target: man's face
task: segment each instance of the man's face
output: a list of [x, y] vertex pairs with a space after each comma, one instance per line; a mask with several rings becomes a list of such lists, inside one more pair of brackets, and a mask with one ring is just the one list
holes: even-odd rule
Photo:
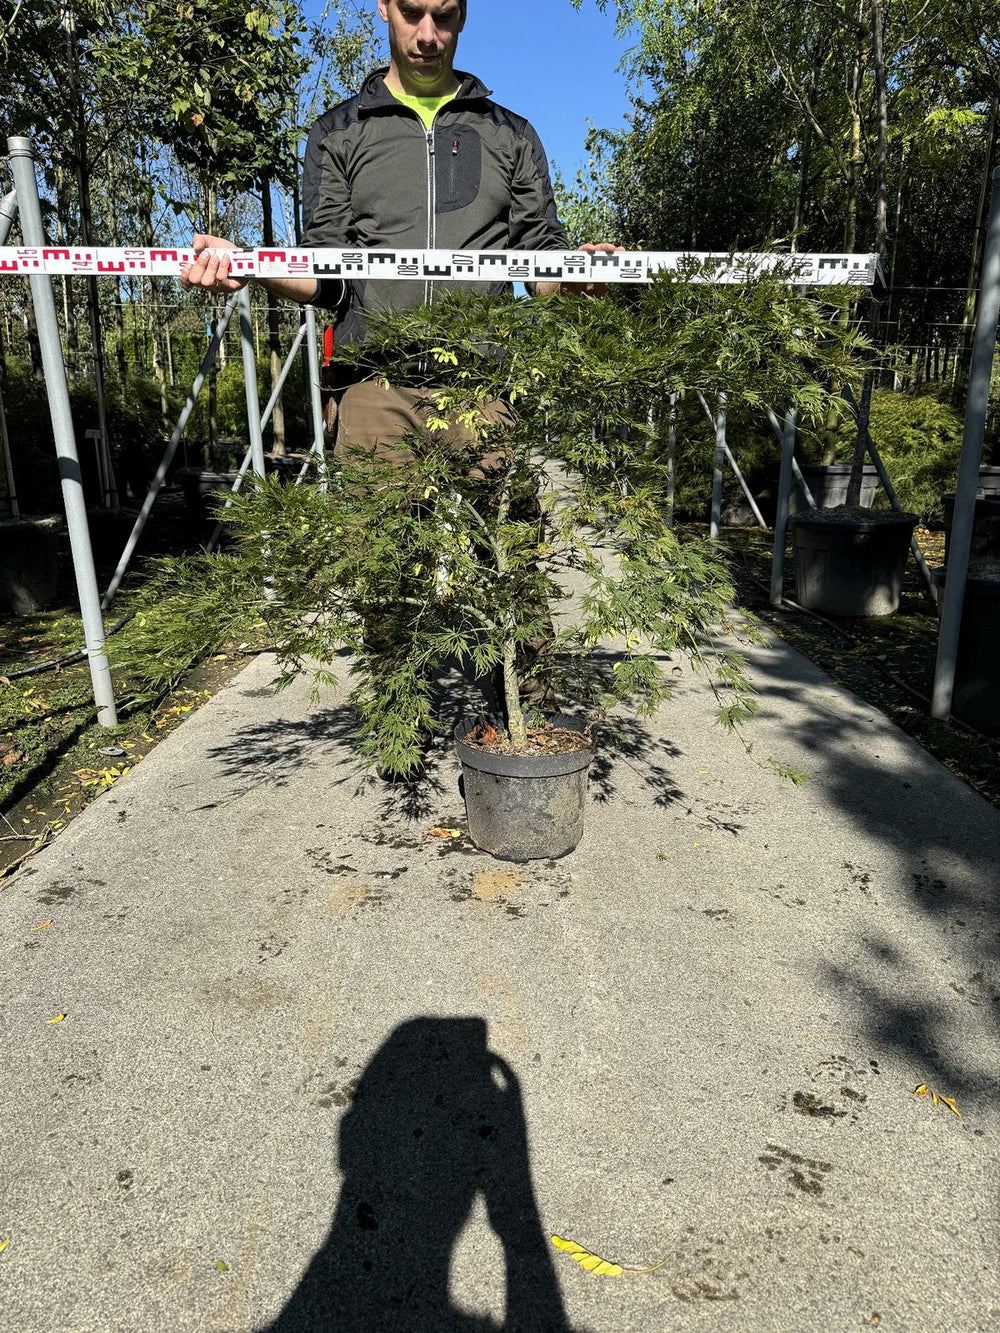
[[380, 17], [388, 23], [390, 50], [397, 69], [406, 80], [418, 86], [433, 89], [450, 79], [459, 35], [464, 26], [465, 6], [462, 0], [379, 0]]

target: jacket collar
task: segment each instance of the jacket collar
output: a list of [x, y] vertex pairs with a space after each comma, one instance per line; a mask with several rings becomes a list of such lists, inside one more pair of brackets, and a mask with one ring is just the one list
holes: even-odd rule
[[[358, 98], [358, 113], [362, 115], [374, 111], [388, 109], [399, 109], [400, 104], [385, 85], [384, 78], [390, 68], [386, 66], [375, 71], [367, 77]], [[460, 80], [460, 86], [453, 101], [458, 102], [481, 100], [490, 96], [491, 92], [477, 77], [456, 69], [455, 74]]]

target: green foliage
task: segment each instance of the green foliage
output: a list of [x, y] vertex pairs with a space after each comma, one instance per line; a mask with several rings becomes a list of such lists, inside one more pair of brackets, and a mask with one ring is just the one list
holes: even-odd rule
[[912, 395], [876, 389], [872, 398], [870, 432], [904, 508], [926, 518], [939, 519], [942, 515], [941, 494], [954, 492], [962, 441], [964, 423], [960, 412], [931, 393]]
[[[166, 569], [150, 595], [151, 627], [160, 601], [190, 610], [175, 622], [212, 626], [218, 616], [236, 633], [234, 617], [261, 618], [277, 647], [284, 680], [311, 670], [318, 685], [331, 681], [339, 654], [349, 652], [364, 757], [404, 771], [418, 762], [421, 734], [435, 727], [428, 682], [433, 669], [456, 657], [482, 678], [503, 668], [509, 727], [515, 743], [525, 720], [515, 701], [517, 665], [547, 627], [549, 605], [559, 612], [553, 641], [529, 667], [568, 700], [605, 710], [628, 700], [646, 713], [671, 695], [671, 658], [691, 659], [706, 671], [720, 702], [720, 722], [737, 727], [754, 707], [740, 657], [717, 637], [738, 632], [728, 617], [734, 594], [722, 549], [707, 542], [682, 542], [666, 523], [663, 423], [669, 393], [726, 390], [735, 411], [749, 412], [769, 400], [798, 404], [804, 418], [822, 419], [829, 403], [819, 380], [831, 376], [857, 384], [864, 342], [844, 324], [830, 326], [828, 309], [771, 280], [757, 279], [736, 290], [667, 278], [617, 300], [451, 298], [415, 312], [379, 314], [365, 348], [342, 348], [338, 356], [368, 376], [373, 355], [388, 381], [412, 382], [415, 349], [424, 349], [426, 430], [403, 441], [412, 456], [388, 459], [360, 447], [348, 450], [336, 476], [296, 488], [265, 481], [237, 497], [231, 510], [233, 546], [225, 556]], [[487, 455], [494, 460], [485, 477], [477, 465]]]

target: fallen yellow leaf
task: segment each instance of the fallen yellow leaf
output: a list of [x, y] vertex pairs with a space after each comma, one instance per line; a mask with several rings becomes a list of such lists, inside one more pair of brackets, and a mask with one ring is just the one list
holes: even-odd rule
[[67, 1016], [65, 1013], [61, 1013], [45, 1021], [48, 1024], [58, 1024], [64, 1021]]
[[52, 923], [52, 919], [47, 919], [39, 925], [33, 928], [36, 931], [43, 930], [49, 927]]
[[435, 827], [428, 830], [428, 836], [443, 839], [455, 839], [463, 836], [463, 831], [458, 829], [452, 829]]
[[940, 1102], [949, 1108], [957, 1117], [961, 1118], [961, 1113], [958, 1109], [955, 1100], [952, 1098], [941, 1095], [939, 1098]]
[[0, 1241], [0, 1254], [10, 1245], [11, 1241], [9, 1238]]
[[607, 1261], [596, 1255], [587, 1251], [577, 1243], [557, 1236], [551, 1236], [552, 1243], [558, 1249], [566, 1253], [585, 1270], [599, 1276], [619, 1276], [625, 1271], [621, 1265]]
[[920, 1084], [914, 1091], [914, 1095], [918, 1097], [925, 1097], [929, 1091], [927, 1084]]
[[931, 1094], [934, 1107], [938, 1107], [940, 1099], [939, 1096], [936, 1092], [932, 1091]]

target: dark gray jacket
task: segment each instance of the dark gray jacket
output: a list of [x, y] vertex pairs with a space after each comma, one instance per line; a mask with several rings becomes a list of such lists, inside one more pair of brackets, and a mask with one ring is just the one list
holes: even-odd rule
[[[457, 73], [462, 82], [457, 97], [438, 113], [431, 133], [416, 114], [396, 100], [385, 86], [383, 68], [369, 76], [359, 94], [322, 114], [308, 138], [303, 177], [304, 246], [317, 248], [506, 249], [534, 250], [569, 249], [569, 242], [557, 216], [545, 152], [531, 124], [490, 100], [488, 89], [472, 75]], [[316, 304], [336, 311], [337, 342], [364, 340], [367, 312], [383, 308], [412, 309], [434, 298], [434, 283], [419, 281], [343, 281], [322, 280]], [[450, 282], [451, 289], [481, 285]], [[489, 289], [502, 292], [503, 283]]]

